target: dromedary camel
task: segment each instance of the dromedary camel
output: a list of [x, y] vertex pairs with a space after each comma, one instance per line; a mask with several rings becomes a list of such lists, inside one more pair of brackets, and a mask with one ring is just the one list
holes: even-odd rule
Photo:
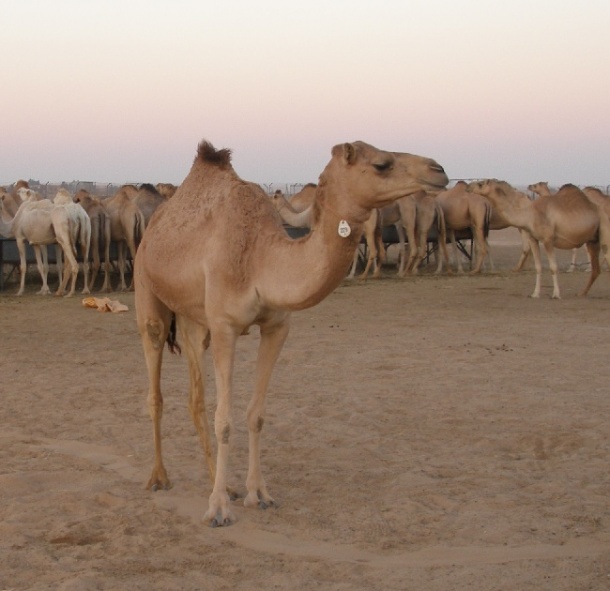
[[81, 189], [74, 195], [74, 201], [83, 207], [90, 219], [91, 223], [91, 251], [92, 255], [91, 274], [89, 285], [92, 292], [95, 287], [95, 282], [101, 266], [101, 253], [103, 248], [104, 256], [104, 261], [103, 265], [104, 273], [104, 279], [102, 287], [102, 291], [106, 292], [110, 291], [110, 249], [111, 235], [110, 216], [99, 197], [92, 196], [86, 189]]
[[[436, 225], [437, 242], [439, 254], [435, 273], [440, 274], [444, 262], [448, 272], [451, 272], [448, 263], [448, 255], [446, 245], [446, 227], [442, 208], [435, 195], [422, 191], [411, 196], [415, 204], [415, 232], [414, 241], [410, 245], [409, 258], [405, 269], [406, 273], [416, 274], [420, 265], [427, 253], [428, 239], [431, 229]], [[405, 198], [401, 198], [398, 203], [404, 202]], [[405, 214], [401, 211], [404, 220]]]
[[277, 190], [271, 197], [271, 201], [284, 223], [297, 228], [311, 228], [313, 209], [313, 204], [303, 210], [298, 211], [293, 208], [290, 202], [286, 199], [281, 190]]
[[[15, 216], [7, 222], [5, 215], [0, 222], [0, 234], [6, 237], [11, 237], [15, 238], [20, 257], [20, 287], [17, 295], [24, 294], [27, 267], [25, 243], [29, 242], [34, 249], [37, 263], [37, 267], [42, 279], [42, 286], [38, 293], [44, 295], [50, 293], [47, 280], [48, 274], [48, 262], [46, 245], [56, 244], [56, 255], [59, 264], [63, 252], [66, 258], [65, 269], [56, 295], [63, 295], [68, 279], [72, 278], [71, 289], [67, 295], [72, 296], [75, 290], [76, 277], [78, 270], [74, 243], [80, 229], [77, 220], [72, 218], [71, 213], [65, 206], [53, 204], [49, 199], [42, 200], [25, 200], [20, 206]], [[84, 293], [88, 293], [85, 288]]]
[[[189, 362], [190, 380], [189, 407], [204, 449], [213, 486], [204, 518], [211, 525], [229, 525], [234, 519], [227, 490], [229, 448], [234, 432], [232, 406], [232, 377], [237, 337], [253, 325], [261, 327], [254, 393], [248, 407], [249, 461], [245, 507], [275, 505], [268, 491], [260, 467], [260, 437], [264, 422], [265, 398], [272, 371], [288, 333], [290, 312], [313, 306], [330, 294], [345, 276], [362, 233], [362, 227], [371, 210], [422, 188], [438, 188], [447, 184], [447, 175], [435, 161], [415, 155], [381, 151], [361, 141], [333, 147], [331, 159], [319, 178], [311, 233], [299, 239], [289, 239], [266, 193], [239, 179], [230, 162], [230, 149], [216, 150], [207, 142], [201, 142], [191, 170], [173, 198], [153, 216], [137, 252], [135, 264], [135, 302], [138, 328], [142, 339], [149, 380], [149, 404], [153, 424], [155, 461], [148, 487], [154, 490], [171, 486], [161, 456], [161, 418], [163, 403], [160, 387], [161, 363], [165, 340], [175, 348], [175, 328], [179, 329]], [[214, 423], [217, 445], [217, 461], [213, 460], [204, 401], [204, 352], [206, 340], [211, 341], [215, 375], [217, 406]]]
[[295, 211], [299, 212], [304, 210], [311, 206], [315, 199], [317, 189], [317, 185], [313, 183], [306, 183], [301, 190], [293, 195], [290, 199], [290, 204]]
[[583, 192], [575, 186], [570, 184], [564, 185], [555, 195], [544, 195], [533, 201], [524, 201], [516, 195], [515, 189], [505, 182], [492, 179], [470, 183], [468, 190], [486, 196], [491, 202], [513, 226], [524, 229], [529, 233], [531, 247], [536, 269], [536, 284], [531, 297], [538, 298], [540, 294], [542, 269], [539, 242], [543, 244], [552, 274], [554, 287], [552, 297], [560, 299], [560, 293], [557, 275], [557, 265], [554, 248], [571, 249], [585, 244], [591, 260], [591, 274], [588, 283], [580, 295], [585, 296], [600, 273], [599, 256], [601, 242], [604, 246], [604, 253], [607, 260], [610, 255], [610, 230], [600, 217], [597, 206], [590, 202]]
[[155, 210], [166, 202], [168, 200], [160, 194], [156, 187], [149, 183], [143, 183], [138, 189], [137, 193], [132, 198], [133, 201], [144, 215], [145, 223], [145, 227], [149, 222]]
[[456, 259], [457, 269], [459, 273], [463, 272], [461, 261], [456, 242], [455, 231], [470, 229], [474, 240], [476, 261], [471, 271], [472, 275], [480, 272], [484, 261], [488, 253], [487, 238], [491, 213], [491, 206], [485, 199], [475, 194], [467, 192], [467, 183], [459, 180], [453, 187], [438, 194], [436, 198], [443, 210], [447, 232], [453, 245]]
[[[103, 200], [103, 204], [110, 217], [111, 239], [117, 243], [118, 263], [120, 278], [119, 289], [124, 292], [128, 289], [125, 280], [126, 255], [125, 251], [127, 247], [134, 261], [138, 245], [145, 228], [145, 217], [133, 200], [139, 191], [132, 185], [123, 185], [113, 196]], [[133, 278], [129, 288], [133, 289]]]
[[[71, 222], [70, 227], [72, 234], [72, 238], [71, 242], [73, 249], [74, 260], [76, 260], [76, 246], [78, 246], [82, 260], [83, 270], [84, 286], [82, 292], [84, 294], [90, 294], [89, 281], [89, 258], [91, 242], [91, 221], [87, 213], [79, 203], [75, 203], [70, 192], [61, 187], [57, 192], [53, 200], [54, 205], [64, 207]], [[78, 271], [78, 263], [75, 269], [73, 265], [72, 257], [68, 257], [69, 264], [71, 265], [72, 281], [72, 288], [69, 295], [74, 294], [74, 288]], [[63, 293], [69, 276], [66, 271], [61, 283], [59, 293]]]
[[[380, 209], [373, 209], [369, 218], [363, 224], [363, 234], [367, 246], [368, 256], [365, 268], [359, 278], [363, 280], [367, 277], [370, 267], [374, 266], [374, 277], [379, 277], [381, 272], [380, 262], [384, 257], [385, 249], [381, 239], [381, 223], [382, 215]], [[311, 228], [313, 213], [313, 202], [303, 210], [295, 210], [291, 202], [286, 199], [281, 190], [276, 190], [271, 196], [271, 200], [284, 223], [297, 228]], [[354, 255], [354, 259], [347, 279], [353, 279], [355, 275], [361, 250], [357, 248]], [[308, 185], [309, 188], [317, 185]], [[384, 209], [395, 205], [391, 204]], [[398, 210], [396, 212], [398, 218]]]
[[[538, 197], [544, 196], [546, 197], [552, 195], [554, 192], [550, 188], [547, 181], [541, 181], [528, 185], [528, 190], [535, 194]], [[575, 272], [578, 268], [577, 260], [578, 258], [578, 252], [584, 247], [572, 248], [572, 255], [570, 264], [566, 272]], [[589, 268], [591, 263], [587, 251], [588, 264]]]

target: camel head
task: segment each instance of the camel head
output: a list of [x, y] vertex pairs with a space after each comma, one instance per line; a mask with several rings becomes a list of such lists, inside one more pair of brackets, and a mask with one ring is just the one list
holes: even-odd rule
[[70, 192], [64, 188], [59, 188], [53, 200], [54, 203], [63, 205], [68, 204], [73, 202], [73, 198]]
[[17, 195], [21, 200], [22, 202], [27, 201], [37, 201], [41, 200], [41, 196], [37, 192], [32, 190], [28, 188], [22, 187], [17, 190]]
[[548, 182], [539, 182], [528, 185], [528, 191], [535, 193], [540, 196], [544, 195], [548, 195], [551, 193], [549, 187]]
[[358, 141], [353, 143], [346, 143], [334, 146], [331, 152], [332, 158], [320, 176], [319, 186], [332, 188], [335, 192], [348, 196], [352, 204], [367, 213], [374, 208], [382, 207], [400, 198], [414, 193], [422, 189], [434, 190], [444, 187], [449, 180], [442, 167], [432, 159], [406, 153], [392, 152], [380, 150], [364, 142]]

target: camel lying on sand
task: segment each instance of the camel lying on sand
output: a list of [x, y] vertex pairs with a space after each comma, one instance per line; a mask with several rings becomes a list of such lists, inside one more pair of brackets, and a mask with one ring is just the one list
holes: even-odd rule
[[[176, 326], [189, 362], [190, 382], [189, 407], [205, 453], [213, 488], [204, 520], [212, 525], [230, 525], [234, 520], [227, 491], [229, 450], [234, 434], [232, 406], [232, 380], [236, 341], [252, 324], [261, 327], [254, 393], [247, 410], [249, 441], [249, 463], [245, 507], [276, 505], [268, 491], [260, 466], [260, 437], [264, 424], [265, 399], [272, 371], [288, 333], [290, 312], [312, 307], [330, 294], [343, 280], [361, 238], [364, 223], [372, 210], [421, 189], [438, 189], [448, 182], [445, 172], [434, 160], [414, 155], [381, 151], [361, 141], [334, 146], [331, 160], [321, 174], [315, 197], [311, 232], [299, 239], [290, 239], [266, 193], [241, 180], [232, 168], [229, 149], [217, 150], [209, 143], [201, 142], [191, 170], [173, 197], [153, 215], [135, 257], [135, 302], [138, 327], [142, 340], [149, 381], [148, 399], [153, 425], [155, 460], [148, 487], [154, 490], [171, 486], [161, 455], [161, 418], [163, 402], [160, 386], [162, 356], [165, 342], [176, 349]], [[217, 446], [216, 463], [213, 457], [204, 400], [204, 348], [210, 341], [214, 363], [217, 403], [214, 424]]]
[[564, 185], [555, 195], [544, 195], [533, 201], [525, 199], [512, 186], [505, 182], [493, 179], [470, 183], [467, 190], [486, 196], [511, 225], [526, 230], [530, 236], [530, 243], [536, 267], [536, 284], [531, 297], [537, 298], [540, 294], [542, 268], [539, 243], [542, 242], [548, 259], [553, 279], [553, 298], [560, 298], [560, 293], [557, 275], [557, 265], [554, 248], [571, 249], [585, 244], [591, 260], [591, 273], [588, 283], [580, 295], [586, 295], [600, 273], [599, 257], [601, 241], [606, 259], [610, 258], [610, 229], [607, 216], [600, 216], [597, 206], [590, 201], [582, 191], [573, 185]]

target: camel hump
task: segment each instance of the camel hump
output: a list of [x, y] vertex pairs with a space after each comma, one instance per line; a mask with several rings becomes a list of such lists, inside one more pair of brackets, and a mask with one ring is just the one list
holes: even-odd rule
[[230, 166], [231, 160], [231, 149], [224, 149], [216, 150], [210, 142], [203, 140], [198, 147], [198, 158], [203, 161], [221, 168], [226, 168]]
[[144, 183], [140, 185], [139, 190], [148, 191], [146, 192], [154, 193], [158, 193], [158, 191], [156, 187], [150, 183]]

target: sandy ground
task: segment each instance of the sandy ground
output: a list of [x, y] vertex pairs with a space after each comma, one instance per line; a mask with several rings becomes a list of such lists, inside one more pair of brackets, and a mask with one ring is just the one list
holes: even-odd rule
[[[17, 299], [13, 283], [0, 296], [0, 362], [2, 382], [0, 417], [0, 590], [26, 590], [350, 590], [606, 590], [610, 588], [610, 408], [608, 360], [610, 285], [606, 271], [585, 300], [575, 296], [586, 280], [586, 273], [561, 273], [562, 301], [550, 300], [551, 280], [546, 274], [541, 300], [527, 298], [534, 284], [534, 272], [510, 273], [519, 251], [511, 240], [492, 240], [495, 270], [477, 277], [428, 275], [398, 281], [387, 268], [383, 280], [342, 285], [318, 307], [294, 315], [292, 331], [272, 378], [263, 443], [263, 466], [270, 490], [281, 507], [264, 511], [235, 506], [237, 521], [232, 527], [212, 529], [201, 523], [211, 486], [187, 408], [187, 360], [166, 354], [163, 374], [165, 458], [173, 489], [155, 493], [144, 490], [152, 465], [152, 431], [146, 403], [146, 378], [131, 294], [113, 294], [131, 309], [123, 314], [104, 314], [81, 306], [81, 296], [72, 299], [36, 296], [37, 278], [33, 274], [26, 295]], [[234, 485], [243, 490], [247, 466], [247, 440], [244, 418], [258, 339], [257, 330], [240, 339], [235, 380], [236, 435], [231, 464]], [[215, 399], [209, 358], [208, 400], [213, 413]], [[561, 253], [564, 268], [570, 253]]]

